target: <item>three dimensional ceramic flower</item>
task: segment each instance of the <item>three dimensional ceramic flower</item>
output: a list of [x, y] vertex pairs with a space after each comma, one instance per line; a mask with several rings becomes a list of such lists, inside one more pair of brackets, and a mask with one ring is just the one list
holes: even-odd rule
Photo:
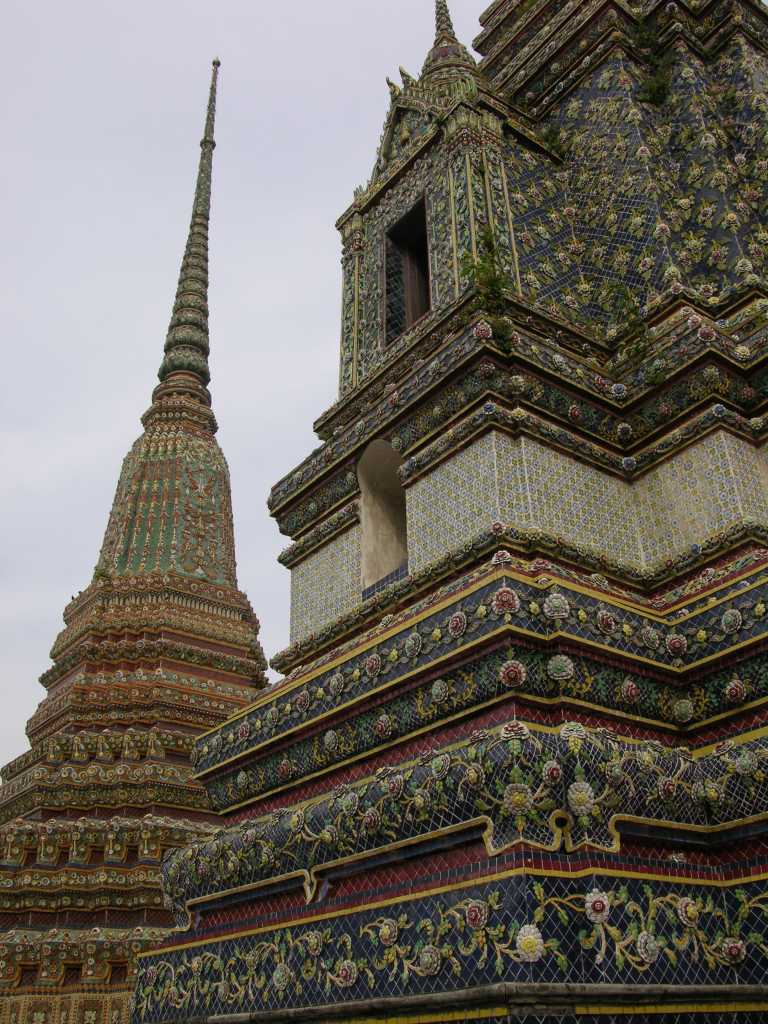
[[532, 963], [539, 961], [543, 956], [545, 948], [543, 937], [538, 927], [533, 924], [526, 924], [521, 927], [517, 934], [515, 941], [516, 950], [521, 960], [525, 962]]
[[499, 670], [499, 678], [503, 685], [510, 688], [515, 688], [520, 686], [526, 681], [527, 675], [527, 671], [524, 665], [519, 661], [515, 660], [511, 660], [504, 663]]
[[491, 601], [491, 606], [493, 613], [497, 615], [511, 614], [518, 613], [520, 606], [520, 601], [515, 591], [508, 587], [500, 587], [493, 595]]
[[567, 793], [567, 798], [568, 804], [572, 812], [578, 817], [589, 816], [595, 805], [595, 794], [590, 784], [585, 781], [576, 781], [569, 786]]
[[603, 923], [608, 920], [610, 913], [610, 897], [605, 893], [597, 890], [593, 890], [585, 895], [585, 913], [588, 919], [593, 923]]

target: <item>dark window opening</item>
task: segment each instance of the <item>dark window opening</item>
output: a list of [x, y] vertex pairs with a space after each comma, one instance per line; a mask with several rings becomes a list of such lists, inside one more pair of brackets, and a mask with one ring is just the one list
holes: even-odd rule
[[430, 309], [429, 262], [427, 235], [426, 204], [423, 199], [387, 233], [386, 241], [386, 342], [389, 343], [399, 336]]

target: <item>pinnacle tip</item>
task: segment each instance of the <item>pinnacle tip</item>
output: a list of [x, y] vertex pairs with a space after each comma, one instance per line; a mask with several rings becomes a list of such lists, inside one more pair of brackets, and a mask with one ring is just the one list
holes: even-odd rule
[[215, 57], [212, 62], [213, 67], [216, 68], [220, 67], [221, 63], [220, 59], [217, 57]]

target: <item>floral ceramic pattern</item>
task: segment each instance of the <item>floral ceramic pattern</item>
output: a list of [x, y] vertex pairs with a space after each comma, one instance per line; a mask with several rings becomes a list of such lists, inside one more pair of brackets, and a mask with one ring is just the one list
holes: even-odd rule
[[[490, 732], [480, 731], [455, 747], [428, 749], [416, 763], [392, 764], [361, 784], [338, 787], [319, 801], [287, 806], [173, 854], [164, 865], [164, 883], [182, 920], [186, 901], [216, 890], [225, 878], [231, 889], [290, 874], [303, 881], [308, 899], [314, 892], [317, 874], [324, 864], [394, 846], [406, 834], [411, 840], [482, 821], [489, 853], [522, 843], [543, 848], [619, 850], [621, 823], [662, 822], [700, 830], [709, 825], [733, 826], [745, 818], [763, 817], [768, 811], [764, 788], [768, 769], [768, 740], [763, 738], [739, 745], [724, 742], [712, 753], [695, 759], [687, 748], [671, 748], [654, 741], [631, 744], [618, 733], [588, 729], [576, 721], [565, 723], [558, 732], [538, 730], [516, 718]], [[514, 663], [507, 660], [499, 669], [502, 674]]]
[[[226, 725], [197, 744], [193, 758], [198, 774], [240, 754], [265, 747], [276, 738], [372, 691], [393, 684], [416, 668], [426, 668], [434, 659], [453, 653], [502, 628], [537, 634], [543, 639], [559, 634], [595, 643], [629, 659], [639, 657], [664, 669], [686, 668], [713, 654], [762, 636], [765, 627], [768, 584], [747, 590], [741, 584], [726, 592], [726, 600], [714, 606], [708, 601], [680, 616], [660, 620], [600, 598], [572, 592], [567, 586], [553, 586], [544, 572], [536, 585], [504, 577], [417, 623], [404, 624], [402, 631], [301, 686], [276, 695], [231, 725]], [[712, 696], [695, 698], [692, 718], [682, 722], [670, 711], [674, 698], [654, 683], [643, 687], [652, 700], [643, 702], [642, 711], [646, 716], [683, 724], [710, 716], [724, 705], [717, 695], [722, 685], [719, 672], [708, 685], [697, 690]], [[627, 702], [614, 689], [591, 685], [595, 669], [579, 674], [582, 685], [578, 695], [604, 707], [628, 710]], [[282, 779], [266, 772], [261, 789], [301, 776], [295, 769]], [[498, 594], [512, 593], [511, 602], [502, 607]], [[762, 692], [762, 687], [746, 683], [746, 693]], [[552, 678], [542, 680], [544, 693], [551, 693]], [[347, 749], [346, 754], [361, 750], [359, 738]], [[370, 658], [377, 658], [378, 671], [370, 672]], [[680, 684], [672, 677], [668, 677], [673, 686]], [[308, 752], [298, 759], [307, 762]]]
[[245, 1010], [256, 1012], [283, 1007], [325, 1005], [335, 1001], [397, 995], [444, 992], [497, 981], [584, 982], [590, 964], [599, 968], [602, 982], [669, 982], [683, 971], [700, 984], [746, 979], [766, 968], [768, 899], [762, 884], [714, 891], [691, 883], [642, 883], [633, 879], [594, 878], [591, 887], [569, 879], [513, 878], [434, 897], [405, 898], [396, 905], [357, 911], [327, 920], [309, 921], [173, 952], [159, 951], [140, 960], [136, 996], [136, 1015], [149, 1024]]
[[[764, 511], [768, 234], [765, 226], [768, 20], [762, 6], [736, 0], [611, 7], [594, 0], [500, 1], [486, 11], [479, 73], [468, 56], [440, 73], [459, 51], [446, 6], [438, 0], [436, 45], [421, 77], [388, 84], [392, 99], [372, 178], [339, 221], [344, 248], [340, 399], [316, 424], [323, 444], [274, 488], [269, 504], [282, 529], [298, 540], [284, 559], [323, 596], [332, 572], [300, 573], [308, 555], [356, 518], [358, 456], [373, 438], [385, 439], [404, 458], [410, 573], [355, 607], [357, 573], [347, 573], [351, 599], [318, 619], [274, 663], [293, 673], [273, 694], [199, 743], [196, 767], [218, 809], [237, 807], [238, 821], [165, 862], [165, 886], [180, 923], [196, 922], [183, 947], [158, 951], [142, 963], [135, 1012], [140, 1024], [386, 1000], [442, 994], [492, 985], [582, 986], [598, 993], [684, 986], [707, 1002], [715, 985], [735, 1002], [764, 980], [768, 958], [763, 843], [768, 742], [764, 734], [767, 526]], [[427, 218], [430, 310], [387, 345], [386, 232], [423, 199]], [[455, 533], [412, 512], [419, 493], [459, 505], [460, 485], [440, 473], [492, 434], [531, 452], [517, 505], [484, 485], [513, 472], [508, 464], [475, 462], [477, 489]], [[487, 228], [506, 279], [501, 303], [470, 264], [487, 244]], [[489, 556], [510, 570], [491, 580], [475, 567]], [[536, 559], [518, 574], [511, 567], [522, 552]]]
[[[415, 688], [370, 710], [349, 717], [332, 729], [333, 743], [324, 741], [329, 732], [313, 738], [298, 737], [277, 754], [266, 750], [261, 757], [216, 774], [206, 781], [213, 805], [223, 807], [244, 803], [274, 789], [299, 782], [306, 776], [361, 756], [385, 743], [406, 737], [426, 725], [438, 725], [444, 719], [490, 700], [526, 695], [599, 708], [612, 707], [622, 714], [660, 720], [684, 731], [695, 726], [696, 722], [720, 713], [736, 711], [749, 700], [764, 697], [764, 658], [759, 654], [739, 664], [738, 670], [720, 670], [688, 689], [659, 682], [592, 659], [517, 648], [503, 648]], [[297, 698], [302, 705], [308, 698], [303, 689]]]

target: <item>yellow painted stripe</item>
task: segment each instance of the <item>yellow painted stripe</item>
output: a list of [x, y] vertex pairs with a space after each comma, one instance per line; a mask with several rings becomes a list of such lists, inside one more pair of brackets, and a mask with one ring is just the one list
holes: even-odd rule
[[403, 1016], [399, 1014], [391, 1017], [360, 1017], [347, 1020], [345, 1024], [444, 1024], [442, 1022], [483, 1020], [488, 1019], [506, 1018], [509, 1012], [508, 1008], [501, 1006], [482, 1009], [472, 1009], [449, 1011], [435, 1011], [435, 1013], [424, 1013]]
[[605, 1005], [579, 1005], [575, 1006], [575, 1012], [579, 1014], [599, 1015], [662, 1014], [701, 1013], [760, 1012], [768, 1010], [768, 1002], [742, 1002], [735, 1001], [726, 1003], [682, 1003], [670, 1002], [666, 1004], [648, 1005], [644, 1004], [611, 1006]]
[[[642, 1004], [634, 1005], [575, 1005], [574, 1013], [593, 1016], [646, 1014], [657, 1015], [676, 1013], [714, 1013], [763, 1012], [768, 1010], [768, 1003], [750, 1002], [741, 1003], [736, 1001], [729, 1003], [675, 1003], [651, 1005]], [[439, 1011], [414, 1015], [383, 1017], [358, 1017], [349, 1019], [346, 1024], [447, 1024], [454, 1021], [470, 1021], [491, 1019], [508, 1018], [514, 1007], [501, 1007], [448, 1011]], [[554, 1012], [555, 1017], [559, 1015], [559, 1010]]]

